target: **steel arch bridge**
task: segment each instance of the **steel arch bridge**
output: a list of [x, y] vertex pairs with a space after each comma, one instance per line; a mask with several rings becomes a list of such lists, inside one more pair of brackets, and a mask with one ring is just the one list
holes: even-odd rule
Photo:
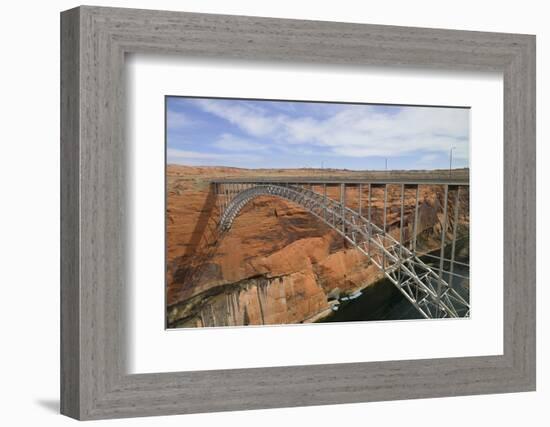
[[[454, 275], [469, 279], [452, 271], [455, 263], [466, 265], [455, 260], [455, 248], [457, 237], [459, 199], [461, 187], [468, 186], [468, 183], [414, 182], [398, 182], [338, 183], [314, 181], [306, 182], [271, 182], [246, 180], [248, 181], [233, 181], [213, 182], [220, 202], [220, 215], [219, 225], [220, 231], [228, 231], [241, 211], [251, 200], [261, 196], [275, 196], [297, 204], [335, 230], [377, 266], [424, 318], [446, 318], [467, 317], [471, 313], [469, 304], [452, 285]], [[443, 218], [439, 263], [439, 268], [434, 268], [422, 260], [416, 249], [416, 240], [419, 198], [419, 186], [424, 184], [443, 185], [444, 189]], [[388, 185], [401, 185], [399, 239], [392, 236], [387, 230], [386, 218], [387, 207]], [[403, 243], [404, 213], [404, 196], [406, 188], [416, 189], [416, 200], [413, 239], [413, 243], [409, 247]], [[377, 225], [372, 221], [371, 210], [372, 203], [371, 196], [373, 187], [382, 187], [384, 192], [383, 225]], [[448, 202], [450, 189], [455, 194], [451, 246], [452, 244], [451, 258], [446, 260], [444, 254], [448, 223]], [[346, 206], [346, 186], [359, 186], [359, 207], [357, 211]], [[327, 187], [331, 185], [340, 185], [340, 201], [327, 197]], [[367, 216], [363, 214], [361, 198], [361, 187], [368, 187], [368, 201]], [[313, 190], [314, 186], [320, 186], [323, 190], [322, 194]], [[449, 271], [443, 268], [445, 261], [450, 263]]]

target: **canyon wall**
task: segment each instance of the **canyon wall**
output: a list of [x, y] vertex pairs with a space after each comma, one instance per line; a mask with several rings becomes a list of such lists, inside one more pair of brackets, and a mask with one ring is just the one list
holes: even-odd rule
[[[209, 183], [210, 178], [243, 173], [229, 168], [195, 168], [169, 165], [167, 177], [167, 302], [167, 324], [171, 327], [229, 326], [296, 323], [315, 321], [330, 313], [332, 300], [338, 295], [349, 294], [381, 279], [383, 275], [361, 252], [345, 242], [338, 233], [299, 206], [278, 198], [258, 197], [245, 206], [229, 231], [220, 235], [216, 226], [219, 215], [218, 201]], [[419, 202], [418, 244], [427, 251], [439, 244], [442, 222], [442, 186], [422, 186]], [[401, 185], [395, 185], [388, 188], [387, 224], [389, 232], [397, 238], [400, 233]], [[406, 189], [404, 198], [405, 216], [403, 235], [404, 241], [409, 244], [413, 236], [413, 223], [416, 194], [415, 189]], [[371, 214], [374, 222], [382, 224], [383, 189], [373, 189]], [[358, 209], [358, 188], [350, 187], [345, 193], [350, 208]], [[467, 193], [461, 195], [461, 222], [467, 222]], [[449, 199], [448, 232], [451, 231], [453, 199]], [[328, 196], [339, 199], [339, 187], [329, 187]], [[365, 189], [362, 198], [365, 204], [368, 196]]]

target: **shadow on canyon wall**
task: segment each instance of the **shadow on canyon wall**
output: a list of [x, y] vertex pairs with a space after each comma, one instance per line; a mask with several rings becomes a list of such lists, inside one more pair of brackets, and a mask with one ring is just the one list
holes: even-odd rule
[[172, 276], [172, 282], [176, 284], [180, 284], [182, 292], [192, 289], [194, 285], [198, 283], [209, 265], [212, 258], [216, 251], [222, 236], [218, 228], [216, 219], [219, 214], [219, 210], [216, 203], [217, 197], [214, 190], [214, 185], [210, 183], [207, 196], [203, 205], [200, 210], [199, 216], [183, 255], [173, 260], [169, 268], [173, 271]]

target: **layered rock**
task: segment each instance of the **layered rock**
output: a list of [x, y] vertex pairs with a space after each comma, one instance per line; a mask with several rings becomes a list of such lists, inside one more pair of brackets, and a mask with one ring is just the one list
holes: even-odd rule
[[[383, 275], [360, 251], [348, 245], [338, 233], [300, 207], [282, 199], [263, 196], [255, 199], [245, 206], [229, 231], [222, 235], [218, 234], [216, 223], [219, 216], [218, 202], [208, 182], [215, 177], [244, 174], [242, 170], [227, 168], [197, 168], [168, 166], [167, 245], [167, 314], [169, 327], [279, 324], [315, 321], [330, 312], [329, 294], [336, 289], [341, 293], [351, 293], [379, 280]], [[443, 220], [441, 186], [423, 186], [419, 202], [418, 227], [419, 245], [424, 245], [427, 250], [437, 246]], [[389, 186], [386, 219], [388, 231], [398, 239], [400, 234], [401, 185]], [[407, 189], [403, 199], [404, 213], [403, 242], [410, 242], [413, 236], [413, 222], [416, 197], [415, 190]], [[374, 221], [381, 224], [383, 217], [383, 189], [373, 189], [371, 197], [371, 214]], [[358, 210], [358, 188], [351, 188], [346, 191], [347, 205]], [[338, 187], [329, 187], [328, 196], [339, 200]], [[450, 200], [447, 219], [449, 230], [454, 206]], [[465, 206], [461, 215], [467, 215], [467, 194], [462, 194], [461, 201]], [[363, 188], [362, 208], [366, 210], [368, 194]]]

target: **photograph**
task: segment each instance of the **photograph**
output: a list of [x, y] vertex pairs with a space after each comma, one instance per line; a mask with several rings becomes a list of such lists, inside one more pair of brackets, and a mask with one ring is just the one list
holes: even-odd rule
[[426, 319], [470, 317], [469, 244], [469, 154], [470, 108], [462, 106], [433, 106], [200, 97], [165, 95], [166, 186], [165, 191], [166, 328], [170, 329]]

